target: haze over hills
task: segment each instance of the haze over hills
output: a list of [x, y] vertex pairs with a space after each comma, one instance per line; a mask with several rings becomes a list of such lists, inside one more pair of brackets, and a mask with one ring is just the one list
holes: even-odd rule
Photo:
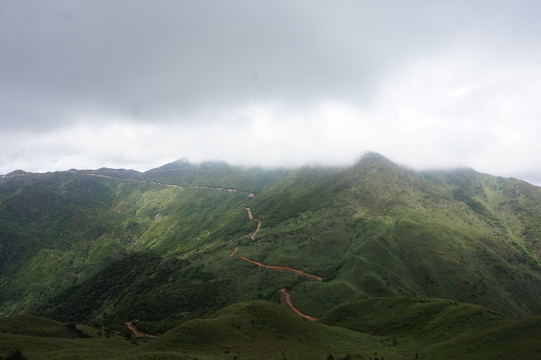
[[[145, 172], [118, 169], [78, 170], [40, 174], [17, 171], [0, 179], [0, 315], [28, 313], [56, 320], [122, 331], [124, 322], [135, 322], [144, 333], [165, 334], [140, 347], [149, 352], [175, 353], [184, 340], [186, 355], [219, 358], [223, 348], [203, 345], [213, 343], [227, 348], [232, 359], [234, 346], [249, 348], [249, 358], [258, 358], [256, 349], [245, 336], [256, 330], [255, 340], [281, 349], [298, 359], [311, 347], [310, 340], [297, 334], [281, 339], [275, 335], [285, 331], [283, 325], [270, 321], [274, 316], [282, 318], [300, 332], [326, 334], [330, 341], [310, 356], [353, 353], [367, 357], [378, 351], [387, 358], [411, 358], [415, 352], [442, 359], [455, 357], [464, 343], [472, 340], [463, 334], [495, 331], [506, 336], [525, 326], [535, 333], [541, 326], [534, 316], [541, 315], [541, 188], [519, 180], [495, 177], [470, 169], [418, 172], [403, 168], [372, 152], [350, 167], [305, 167], [294, 169], [269, 169], [234, 167], [218, 162], [195, 165], [182, 160]], [[449, 319], [440, 337], [425, 338], [427, 319], [437, 316]], [[511, 341], [500, 344], [512, 353], [520, 345], [525, 356], [539, 349], [539, 344]], [[322, 318], [313, 324], [292, 312], [273, 310], [272, 304], [287, 303], [286, 292], [292, 306], [309, 318]], [[237, 323], [241, 344], [236, 345], [223, 331]], [[345, 328], [366, 333], [366, 339], [337, 333]], [[462, 314], [475, 313], [480, 322], [462, 322]], [[412, 323], [417, 324], [409, 335], [395, 330]], [[200, 329], [201, 339], [185, 337], [195, 328]], [[368, 315], [352, 304], [363, 304], [373, 310]], [[402, 318], [391, 315], [395, 310], [412, 316]], [[375, 326], [363, 324], [369, 315]], [[347, 340], [341, 346], [337, 339], [344, 335]], [[340, 312], [351, 314], [347, 320]]]

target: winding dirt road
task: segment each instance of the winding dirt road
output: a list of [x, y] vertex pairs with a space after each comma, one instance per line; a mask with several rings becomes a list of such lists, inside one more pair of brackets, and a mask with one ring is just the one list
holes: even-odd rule
[[285, 272], [291, 272], [300, 275], [304, 276], [313, 280], [320, 281], [324, 280], [323, 279], [322, 277], [308, 273], [303, 270], [293, 268], [285, 266], [267, 265], [260, 262], [249, 259], [243, 256], [235, 256], [235, 258], [254, 264], [260, 267], [271, 269], [276, 271]]
[[125, 324], [129, 330], [133, 332], [136, 335], [152, 338], [157, 337], [154, 335], [148, 334], [141, 331], [137, 329], [135, 325], [131, 322], [125, 322]]
[[[254, 264], [260, 267], [282, 272], [291, 272], [308, 278], [317, 281], [322, 281], [323, 278], [319, 276], [311, 274], [303, 270], [293, 268], [285, 266], [269, 265], [253, 260], [249, 259], [244, 256], [233, 256], [238, 251], [239, 247], [237, 246], [230, 254], [229, 256]], [[291, 291], [288, 291], [285, 287], [278, 290], [280, 298], [283, 305], [295, 313], [309, 320], [316, 321], [317, 318], [305, 314], [293, 305], [290, 296]], [[250, 207], [245, 207], [245, 210], [247, 210], [249, 219], [258, 221], [257, 227], [251, 237], [252, 240], [254, 240], [261, 227], [261, 220], [254, 217]]]
[[[235, 256], [235, 258], [254, 264], [260, 267], [266, 268], [282, 272], [290, 272], [307, 277], [313, 280], [322, 281], [322, 277], [315, 275], [309, 273], [303, 270], [293, 268], [285, 266], [269, 265], [253, 260], [247, 258], [243, 256]], [[246, 209], [250, 220], [257, 220], [257, 227], [253, 234], [252, 233], [251, 239], [254, 240], [261, 227], [261, 220], [254, 217], [250, 207], [245, 207], [245, 211]], [[232, 257], [237, 252], [238, 248], [237, 246], [229, 256]]]
[[235, 248], [231, 253], [231, 254], [228, 256], [233, 257], [236, 252], [237, 252], [239, 248], [238, 246], [236, 247]]
[[[269, 265], [253, 260], [249, 259], [244, 256], [235, 256], [235, 254], [239, 249], [238, 245], [229, 255], [229, 257], [233, 257], [240, 260], [254, 264], [260, 267], [282, 272], [289, 272], [306, 277], [312, 280], [319, 281], [323, 281], [322, 277], [306, 272], [306, 271], [285, 266]], [[255, 195], [249, 192], [240, 191], [236, 189], [219, 187], [199, 186], [185, 186], [161, 183], [153, 181], [138, 180], [132, 179], [122, 179], [100, 174], [94, 174], [90, 173], [85, 175], [111, 179], [147, 183], [155, 185], [185, 189], [212, 189], [224, 191], [244, 193], [253, 198]], [[309, 315], [305, 314], [293, 305], [290, 295], [291, 291], [281, 287], [278, 291], [282, 304], [293, 312], [306, 319], [314, 321], [318, 320], [318, 319]], [[257, 227], [250, 237], [254, 241], [261, 227], [261, 220], [254, 217], [250, 207], [244, 207], [248, 214], [249, 219], [257, 221]], [[132, 322], [126, 322], [125, 326], [136, 335], [152, 338], [157, 336], [149, 334], [139, 331]]]
[[256, 236], [260, 230], [261, 226], [261, 220], [253, 217], [253, 213], [252, 213], [250, 208], [249, 207], [245, 207], [245, 210], [247, 210], [249, 219], [257, 221], [257, 225], [256, 230], [252, 233], [251, 238], [251, 240], [255, 240]]
[[280, 288], [279, 291], [280, 298], [282, 302], [283, 305], [295, 313], [309, 320], [315, 321], [318, 320], [318, 319], [309, 315], [305, 314], [295, 307], [291, 301], [290, 295], [291, 291], [290, 291], [285, 288]]
[[255, 238], [257, 234], [260, 230], [261, 224], [261, 220], [257, 219], [256, 218], [257, 224], [257, 225], [256, 229], [252, 235], [251, 234], [251, 239], [254, 240], [255, 240]]
[[111, 176], [99, 174], [89, 173], [83, 173], [83, 175], [97, 177], [101, 178], [112, 179], [120, 181], [127, 181], [143, 183], [151, 184], [155, 185], [175, 188], [184, 189], [210, 189], [222, 191], [226, 191], [230, 193], [238, 193], [245, 194], [250, 197], [255, 197], [255, 194], [246, 191], [242, 191], [234, 188], [230, 188], [210, 186], [201, 186], [197, 185], [191, 186], [184, 186], [172, 184], [168, 184], [154, 181], [139, 180], [135, 179], [123, 178], [119, 178]]
[[251, 208], [247, 207], [245, 207], [245, 210], [247, 210], [249, 219], [251, 220], [255, 219], [253, 217], [252, 211], [251, 213]]

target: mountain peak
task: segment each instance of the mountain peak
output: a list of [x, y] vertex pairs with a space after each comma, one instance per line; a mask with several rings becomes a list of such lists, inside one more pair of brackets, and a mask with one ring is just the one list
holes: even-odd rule
[[361, 157], [360, 161], [382, 161], [389, 162], [389, 160], [384, 156], [379, 153], [375, 152], [367, 152]]
[[186, 168], [190, 168], [195, 167], [195, 165], [189, 162], [189, 160], [185, 158], [181, 158], [169, 163], [168, 163], [160, 167], [149, 170], [148, 172], [158, 171], [169, 170], [174, 170]]
[[354, 166], [356, 167], [363, 166], [367, 166], [388, 167], [400, 167], [394, 163], [384, 156], [376, 152], [368, 152], [361, 157]]
[[5, 175], [5, 177], [20, 176], [26, 175], [30, 175], [31, 173], [21, 169], [19, 169], [14, 171], [13, 171]]

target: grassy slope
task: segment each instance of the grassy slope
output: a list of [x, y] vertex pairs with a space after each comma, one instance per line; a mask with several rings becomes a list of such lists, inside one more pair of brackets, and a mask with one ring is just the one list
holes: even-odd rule
[[63, 324], [56, 321], [45, 318], [23, 314], [19, 314], [0, 319], [0, 333], [6, 333], [42, 337], [67, 338], [73, 338], [77, 337], [75, 333], [71, 331]]
[[173, 184], [185, 186], [202, 186], [231, 188], [246, 192], [256, 193], [278, 181], [289, 174], [291, 170], [285, 169], [267, 169], [255, 167], [233, 167], [221, 162], [207, 162], [197, 166], [181, 161], [168, 164], [156, 169], [151, 170], [143, 174], [144, 180], [152, 180], [169, 184]]
[[329, 353], [340, 359], [349, 354], [355, 359], [381, 358], [390, 359], [483, 359], [506, 358], [536, 359], [541, 349], [541, 319], [537, 317], [520, 320], [510, 320], [484, 307], [440, 299], [402, 298], [377, 298], [340, 305], [332, 309], [317, 322], [305, 320], [280, 306], [263, 301], [234, 304], [219, 311], [209, 318], [190, 320], [160, 336], [150, 340], [141, 338], [129, 339], [114, 335], [109, 338], [99, 335], [97, 330], [83, 326], [77, 326], [92, 338], [78, 339], [61, 323], [41, 318], [19, 315], [0, 319], [0, 355], [19, 349], [31, 359], [117, 358], [134, 359], [277, 359], [326, 359]]
[[0, 319], [0, 356], [6, 356], [18, 348], [28, 359], [41, 359], [45, 358], [56, 359], [90, 359], [117, 358], [121, 354], [134, 348], [134, 344], [122, 338], [115, 336], [108, 338], [98, 336], [98, 330], [89, 327], [78, 325], [77, 329], [81, 330], [92, 338], [79, 338], [62, 323], [47, 319], [28, 315], [14, 315]]
[[46, 301], [60, 289], [70, 286], [123, 255], [125, 246], [141, 235], [143, 229], [131, 226], [134, 222], [131, 212], [114, 208], [118, 203], [133, 201], [146, 186], [133, 187], [129, 184], [111, 184], [95, 178], [82, 177], [72, 173], [56, 173], [4, 179], [0, 183], [0, 265], [0, 290], [1, 312], [19, 311], [31, 308], [32, 304]]
[[[92, 173], [125, 178], [120, 180], [90, 176], [77, 172], [25, 176], [3, 179], [0, 184], [1, 240], [0, 254], [4, 260], [0, 281], [3, 312], [32, 308], [36, 303], [48, 303], [53, 296], [74, 283], [81, 286], [70, 290], [47, 311], [66, 315], [87, 297], [105, 295], [105, 301], [69, 319], [101, 320], [106, 316], [119, 322], [142, 316], [137, 311], [151, 304], [164, 309], [156, 299], [180, 303], [183, 295], [177, 291], [188, 271], [198, 271], [226, 287], [215, 303], [222, 304], [264, 299], [278, 303], [277, 289], [284, 286], [293, 289], [292, 299], [299, 308], [310, 315], [321, 316], [329, 309], [345, 302], [379, 296], [433, 296], [480, 304], [517, 316], [540, 312], [541, 272], [539, 268], [536, 224], [541, 223], [541, 193], [539, 188], [511, 179], [500, 179], [472, 172], [419, 174], [401, 168], [372, 153], [353, 167], [340, 169], [303, 168], [291, 173], [255, 171], [211, 165], [181, 169], [174, 166], [144, 173], [104, 169]], [[122, 272], [112, 281], [99, 282], [104, 266], [128, 253], [151, 249], [157, 258], [145, 260], [141, 277], [134, 276], [133, 271]], [[237, 245], [239, 254], [268, 264], [292, 266], [324, 277], [324, 282], [315, 282], [296, 275], [263, 269], [228, 256]], [[144, 325], [160, 329], [168, 328], [163, 323], [153, 324], [149, 321], [166, 321], [170, 326], [187, 318], [176, 313], [202, 309], [171, 307], [170, 313], [160, 311]], [[176, 188], [141, 182], [146, 179], [160, 183], [174, 182], [186, 186], [234, 187], [258, 193], [254, 199], [243, 193], [212, 189]], [[244, 206], [250, 206], [255, 217], [262, 219], [262, 227], [255, 241], [249, 238], [257, 223], [248, 219]], [[113, 263], [113, 269], [131, 269], [130, 265], [122, 260]], [[183, 260], [189, 265], [174, 270], [166, 264]], [[143, 278], [160, 280], [144, 283]]]
[[0, 320], [0, 355], [18, 349], [31, 359], [44, 358], [56, 359], [93, 358], [97, 359], [114, 358], [139, 359], [230, 359], [237, 358], [262, 360], [279, 358], [296, 359], [325, 359], [330, 352], [336, 356], [344, 356], [348, 353], [367, 357], [376, 351], [382, 354], [393, 354], [390, 343], [380, 338], [341, 328], [320, 324], [305, 320], [280, 306], [265, 302], [251, 302], [232, 305], [217, 312], [211, 318], [191, 320], [157, 338], [150, 340], [134, 339], [129, 341], [115, 336], [110, 338], [98, 337], [95, 329], [79, 326], [93, 337], [79, 340], [66, 331], [63, 324], [42, 318], [23, 316], [8, 317]]
[[519, 320], [512, 320], [481, 306], [456, 302], [447, 300], [422, 298], [402, 298], [377, 298], [340, 305], [331, 310], [321, 319], [322, 323], [343, 327], [353, 330], [393, 339], [396, 343], [396, 353], [412, 358], [416, 352], [420, 359], [479, 359], [514, 358], [535, 359], [541, 350], [541, 319], [536, 317]]
[[[284, 178], [284, 172], [271, 172], [264, 178], [264, 171], [232, 168], [222, 164], [179, 168], [178, 164], [145, 173], [104, 169], [92, 173], [129, 179], [125, 181], [81, 175], [75, 172], [6, 179], [3, 203], [5, 227], [2, 255], [13, 262], [4, 266], [4, 311], [29, 308], [33, 303], [46, 301], [58, 290], [79, 282], [126, 252], [151, 249], [158, 253], [196, 261], [211, 272], [222, 274], [236, 284], [232, 290], [237, 301], [258, 298], [277, 300], [276, 289], [282, 286], [294, 287], [293, 299], [308, 312], [317, 315], [342, 302], [376, 296], [403, 295], [429, 295], [483, 304], [513, 314], [539, 313], [540, 273], [536, 258], [536, 206], [541, 200], [538, 188], [520, 183], [522, 193], [518, 196], [515, 181], [482, 176], [474, 172], [416, 174], [403, 169], [372, 153], [350, 169], [303, 168]], [[226, 255], [239, 245], [239, 254], [266, 263], [301, 268], [325, 277], [324, 283], [310, 282], [289, 274], [273, 274], [268, 271], [253, 271], [253, 265], [232, 261]], [[172, 188], [140, 182], [146, 178], [153, 181], [182, 183], [187, 186], [215, 186], [221, 180], [227, 188], [237, 181], [248, 189], [260, 191], [254, 200], [245, 194], [213, 189]], [[244, 206], [250, 206], [263, 225], [256, 242], [248, 238], [256, 223], [248, 221]], [[41, 276], [43, 264], [50, 265], [45, 282]], [[10, 284], [25, 284], [24, 288], [5, 288]], [[10, 306], [10, 298], [26, 299]]]
[[0, 189], [0, 313], [27, 311], [48, 301], [62, 290], [87, 279], [108, 264], [130, 252], [151, 250], [172, 257], [198, 253], [195, 257], [204, 255], [210, 247], [219, 248], [236, 236], [250, 232], [251, 227], [243, 207], [248, 198], [248, 194], [214, 189], [183, 189], [132, 180], [144, 174], [123, 171], [101, 170], [106, 176], [115, 175], [131, 180], [121, 181], [72, 171], [62, 173], [38, 174], [2, 179]]
[[229, 283], [185, 261], [172, 258], [166, 258], [150, 253], [133, 253], [119, 261], [111, 264], [87, 281], [66, 290], [53, 299], [50, 304], [37, 311], [40, 315], [64, 321], [79, 322], [89, 322], [96, 326], [119, 324], [137, 319], [139, 328], [149, 333], [160, 333], [188, 319], [204, 316], [224, 306], [228, 298]]
[[[334, 170], [307, 168], [301, 170], [266, 190], [254, 199], [252, 211], [264, 221], [257, 242], [245, 243], [239, 250], [239, 254], [267, 263], [299, 267], [325, 277], [324, 283], [306, 282], [297, 286], [294, 296], [299, 306], [315, 316], [321, 314], [327, 309], [341, 302], [377, 296], [434, 296], [482, 304], [513, 315], [539, 313], [541, 308], [537, 300], [541, 294], [541, 271], [532, 251], [523, 245], [524, 240], [521, 234], [504, 226], [496, 226], [495, 221], [474, 211], [468, 204], [453, 197], [444, 186], [428, 181], [420, 175], [402, 169], [375, 154], [364, 159], [352, 168]], [[520, 195], [530, 199], [541, 194], [539, 187], [529, 186], [530, 195]], [[500, 197], [509, 199], [505, 189], [496, 189]], [[502, 207], [502, 217], [511, 210]], [[537, 202], [530, 200], [530, 208]]]
[[305, 320], [282, 307], [265, 302], [239, 303], [225, 308], [206, 320], [193, 320], [185, 323], [142, 347], [140, 351], [162, 354], [184, 352], [188, 355], [204, 359], [232, 358], [236, 356], [243, 359], [280, 359], [283, 355], [288, 359], [325, 359], [328, 354], [343, 356], [347, 353], [367, 356], [378, 350], [385, 353], [386, 343], [379, 338], [344, 329], [324, 325]]

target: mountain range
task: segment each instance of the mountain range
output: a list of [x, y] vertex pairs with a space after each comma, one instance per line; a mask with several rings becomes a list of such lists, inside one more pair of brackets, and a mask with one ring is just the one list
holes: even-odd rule
[[454, 359], [535, 358], [541, 349], [541, 248], [541, 188], [517, 179], [496, 177], [469, 169], [414, 171], [397, 165], [377, 153], [368, 153], [352, 166], [281, 169], [235, 167], [219, 162], [195, 164], [182, 160], [145, 172], [119, 169], [75, 170], [39, 174], [16, 171], [0, 179], [0, 357], [17, 349], [30, 358], [91, 358], [192, 359], [357, 359]]

